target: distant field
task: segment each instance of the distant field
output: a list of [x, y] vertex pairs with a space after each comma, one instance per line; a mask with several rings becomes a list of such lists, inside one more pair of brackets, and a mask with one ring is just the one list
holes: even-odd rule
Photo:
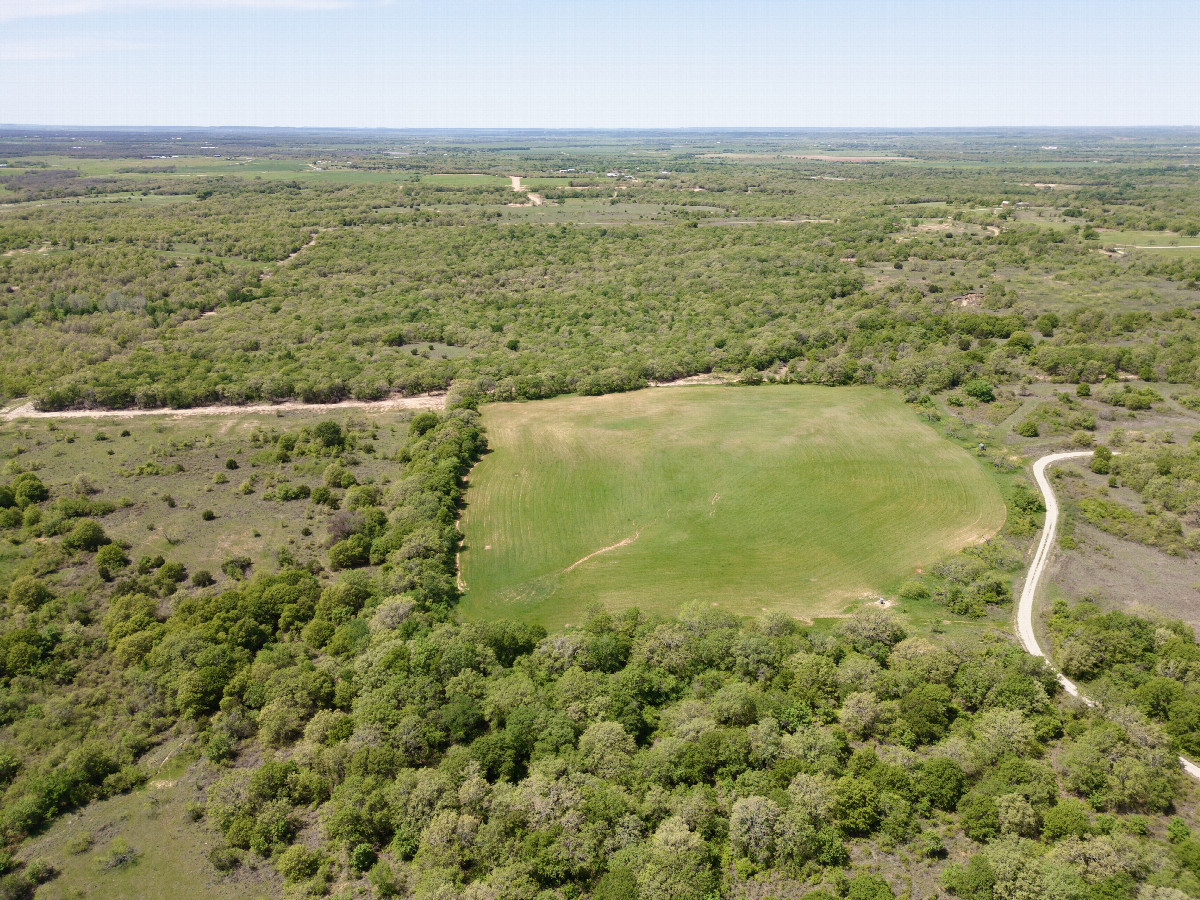
[[483, 415], [493, 450], [473, 469], [463, 522], [466, 539], [461, 572], [467, 588], [461, 611], [478, 619], [517, 616], [553, 627], [579, 621], [588, 602], [673, 613], [688, 600], [703, 600], [747, 616], [775, 607], [799, 616], [828, 615], [885, 588], [949, 552], [988, 536], [1003, 525], [1005, 509], [993, 481], [967, 453], [938, 436], [893, 395], [873, 389], [783, 386], [756, 388], [698, 387], [647, 390], [630, 394], [487, 406]]
[[563, 204], [549, 202], [541, 206], [508, 207], [504, 211], [504, 217], [533, 222], [588, 224], [617, 224], [641, 220], [663, 221], [672, 220], [666, 206], [652, 203], [622, 202], [613, 205], [607, 200], [569, 199]]
[[511, 184], [508, 177], [483, 174], [433, 174], [422, 176], [420, 180], [425, 184], [461, 187], [492, 186], [503, 186]]

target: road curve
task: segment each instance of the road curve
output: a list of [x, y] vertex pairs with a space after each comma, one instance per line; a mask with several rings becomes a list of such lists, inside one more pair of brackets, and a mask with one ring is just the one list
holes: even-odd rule
[[[1053, 463], [1067, 459], [1091, 457], [1093, 451], [1081, 451], [1050, 454], [1040, 458], [1034, 463], [1033, 474], [1044, 499], [1046, 510], [1045, 523], [1019, 600], [1017, 616], [1017, 636], [1028, 653], [1046, 659], [1046, 655], [1038, 643], [1033, 624], [1033, 614], [1036, 591], [1049, 559], [1056, 534], [1059, 515], [1059, 509], [1056, 497], [1048, 481], [1046, 470]], [[1057, 676], [1058, 680], [1068, 694], [1081, 700], [1089, 706], [1097, 706], [1096, 702], [1083, 695], [1072, 681], [1060, 672]], [[1190, 776], [1200, 780], [1200, 767], [1180, 755], [1179, 760], [1182, 767]]]

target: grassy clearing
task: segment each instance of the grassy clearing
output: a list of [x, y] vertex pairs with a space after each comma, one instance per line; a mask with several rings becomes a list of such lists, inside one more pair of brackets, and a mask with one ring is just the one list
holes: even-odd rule
[[[114, 504], [117, 508], [100, 520], [109, 537], [129, 543], [131, 558], [159, 555], [184, 565], [189, 573], [205, 568], [222, 584], [230, 578], [219, 569], [224, 560], [248, 556], [255, 570], [274, 571], [280, 551], [305, 559], [323, 556], [330, 510], [303, 498], [286, 501], [269, 498], [272, 483], [320, 487], [328, 460], [300, 458], [278, 463], [251, 441], [255, 431], [293, 432], [327, 419], [370, 431], [378, 440], [363, 442], [364, 451], [350, 456], [357, 481], [383, 483], [395, 474], [395, 464], [388, 459], [406, 435], [408, 414], [363, 412], [353, 414], [331, 413], [233, 414], [227, 417], [194, 417], [154, 416], [124, 420], [19, 421], [0, 425], [0, 449], [23, 468], [35, 470], [57, 498], [75, 496], [74, 480], [82, 475], [91, 485], [93, 499]], [[22, 571], [33, 563], [34, 546], [30, 541], [18, 546], [0, 542], [0, 570]], [[63, 587], [77, 587], [95, 577], [93, 564], [87, 561], [64, 569]], [[212, 510], [213, 518], [206, 521], [203, 511]], [[232, 458], [238, 468], [226, 468]]]
[[145, 788], [90, 805], [56, 824], [48, 832], [22, 848], [22, 859], [47, 859], [59, 872], [58, 876], [38, 889], [37, 900], [73, 900], [77, 898], [98, 897], [144, 900], [184, 896], [198, 900], [251, 900], [279, 896], [283, 883], [272, 867], [248, 855], [249, 863], [224, 874], [216, 870], [207, 857], [210, 850], [224, 843], [217, 833], [191, 820], [187, 807], [205, 799], [197, 777], [204, 768], [202, 764], [185, 771], [186, 763], [165, 766]]
[[421, 176], [420, 181], [425, 184], [460, 187], [499, 186], [506, 186], [511, 183], [508, 177], [484, 174], [463, 174], [447, 173]]
[[938, 436], [893, 395], [867, 388], [827, 389], [795, 385], [756, 389], [709, 387], [649, 390], [623, 395], [488, 406], [483, 414], [493, 451], [473, 470], [464, 523], [466, 546], [462, 556], [465, 615], [486, 618], [517, 616], [555, 627], [578, 621], [589, 602], [674, 613], [684, 602], [700, 599], [748, 616], [773, 606], [804, 617], [838, 614], [853, 602], [873, 595], [948, 552], [987, 537], [1004, 524], [1004, 506], [993, 481], [967, 453]]

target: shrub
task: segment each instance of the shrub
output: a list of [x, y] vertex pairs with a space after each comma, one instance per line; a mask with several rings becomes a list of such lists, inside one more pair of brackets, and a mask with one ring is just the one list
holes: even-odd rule
[[364, 535], [354, 534], [334, 544], [329, 551], [330, 569], [337, 570], [355, 568], [367, 565], [369, 561], [370, 542]]
[[302, 845], [293, 845], [279, 855], [276, 861], [276, 868], [288, 881], [296, 881], [312, 877], [317, 874], [322, 861], [320, 853], [310, 851]]
[[252, 565], [252, 561], [249, 557], [241, 556], [228, 559], [222, 563], [221, 568], [224, 574], [236, 580], [242, 580]]
[[1089, 468], [1096, 474], [1109, 474], [1111, 469], [1113, 454], [1109, 448], [1100, 444], [1095, 448]]
[[964, 384], [962, 388], [964, 393], [980, 402], [989, 403], [995, 401], [994, 387], [991, 382], [981, 379], [974, 379]]
[[334, 463], [327, 467], [323, 475], [325, 486], [332, 488], [348, 488], [357, 483], [355, 476], [351, 472], [341, 465]]
[[903, 599], [910, 600], [926, 600], [930, 598], [931, 592], [928, 586], [922, 582], [914, 580], [910, 580], [903, 583], [898, 590], [897, 595]]
[[422, 436], [437, 426], [440, 422], [440, 418], [436, 413], [429, 411], [419, 413], [409, 422], [409, 435], [417, 437]]
[[958, 803], [957, 810], [963, 830], [970, 839], [983, 843], [991, 840], [1000, 834], [999, 810], [994, 799], [985, 795], [975, 794], [966, 796]]
[[329, 507], [331, 509], [337, 509], [339, 505], [339, 501], [333, 494], [329, 487], [325, 486], [319, 486], [311, 490], [310, 498], [315, 503]]
[[177, 584], [187, 579], [187, 572], [186, 567], [181, 563], [173, 562], [164, 564], [159, 570], [156, 580], [164, 584]]
[[40, 503], [49, 498], [49, 490], [34, 473], [22, 473], [13, 478], [10, 487], [17, 505], [23, 508], [33, 504]]
[[72, 482], [72, 488], [77, 495], [82, 496], [87, 496], [95, 494], [99, 492], [99, 490], [92, 481], [90, 476], [84, 473], [79, 473]]
[[202, 521], [210, 521], [215, 520], [216, 516], [213, 510], [209, 509], [204, 509], [201, 514]]
[[345, 437], [340, 425], [335, 422], [327, 420], [319, 423], [314, 429], [314, 435], [324, 448], [337, 448], [345, 445]]
[[1071, 798], [1065, 798], [1044, 813], [1041, 832], [1044, 839], [1048, 841], [1056, 841], [1069, 836], [1082, 837], [1091, 832], [1090, 817], [1086, 805], [1079, 801]]
[[115, 543], [111, 543], [102, 547], [97, 551], [95, 559], [99, 574], [106, 581], [112, 577], [112, 573], [129, 565], [130, 561], [126, 555], [124, 549]]
[[375, 852], [369, 844], [361, 843], [352, 848], [348, 855], [348, 861], [350, 866], [353, 871], [360, 873], [366, 872], [375, 864], [377, 856]]
[[8, 593], [8, 601], [11, 605], [22, 607], [31, 611], [37, 609], [54, 596], [51, 592], [38, 578], [30, 576], [23, 576], [14, 580], [10, 586]]
[[77, 523], [69, 534], [65, 536], [62, 543], [64, 548], [69, 550], [91, 552], [111, 542], [99, 523], [90, 519], [86, 519]]
[[1029, 438], [1038, 437], [1040, 434], [1039, 428], [1036, 422], [1030, 419], [1026, 419], [1014, 428], [1015, 433], [1020, 436]]
[[193, 585], [201, 588], [210, 586], [215, 583], [215, 579], [211, 573], [207, 570], [202, 569], [193, 573], [191, 580]]

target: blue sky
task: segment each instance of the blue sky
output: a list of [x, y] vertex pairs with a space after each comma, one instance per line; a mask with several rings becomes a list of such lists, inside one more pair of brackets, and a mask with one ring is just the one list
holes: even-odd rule
[[653, 0], [594, 3], [525, 0], [0, 0], [0, 122], [72, 125], [223, 125], [381, 127], [884, 127], [1030, 125], [1200, 125], [1200, 0], [991, 0], [741, 0]]

